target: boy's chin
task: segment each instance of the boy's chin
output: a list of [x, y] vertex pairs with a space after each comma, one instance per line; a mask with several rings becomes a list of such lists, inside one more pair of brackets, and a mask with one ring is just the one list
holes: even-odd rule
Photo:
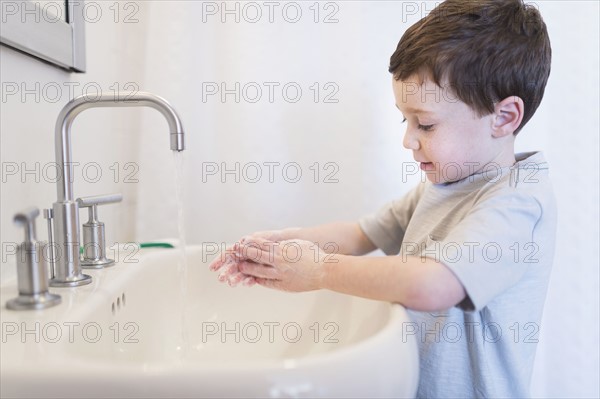
[[428, 180], [433, 184], [445, 184], [454, 182], [459, 180], [461, 179], [453, 179], [443, 176], [439, 173], [436, 171], [431, 171], [429, 172], [425, 172], [427, 179]]
[[432, 172], [428, 173], [426, 173], [427, 180], [428, 180], [433, 184], [442, 184], [447, 182], [445, 181], [439, 177], [436, 173]]

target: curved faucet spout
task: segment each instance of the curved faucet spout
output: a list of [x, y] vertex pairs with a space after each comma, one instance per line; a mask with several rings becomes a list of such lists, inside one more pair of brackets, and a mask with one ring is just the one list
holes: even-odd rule
[[160, 97], [150, 93], [140, 92], [133, 94], [125, 92], [105, 93], [93, 99], [82, 96], [75, 98], [64, 106], [60, 113], [56, 124], [55, 141], [56, 162], [62, 169], [62, 175], [57, 182], [57, 192], [58, 200], [53, 205], [52, 211], [54, 223], [54, 247], [61, 252], [61, 256], [56, 256], [54, 264], [55, 277], [50, 281], [50, 285], [56, 287], [73, 287], [91, 283], [91, 277], [82, 273], [81, 268], [79, 250], [80, 246], [79, 233], [79, 210], [78, 203], [74, 201], [71, 141], [71, 129], [74, 119], [86, 109], [98, 107], [149, 107], [159, 110], [167, 120], [169, 126], [170, 144], [172, 151], [184, 151], [184, 132], [180, 118], [168, 102]]
[[117, 92], [115, 93], [102, 93], [99, 97], [91, 98], [84, 95], [75, 98], [65, 105], [58, 116], [55, 133], [55, 142], [56, 162], [62, 169], [62, 178], [58, 180], [57, 193], [59, 202], [74, 200], [72, 172], [71, 139], [71, 127], [74, 120], [80, 113], [89, 108], [106, 107], [151, 107], [161, 112], [168, 122], [170, 138], [170, 148], [174, 151], [183, 151], [185, 147], [184, 138], [185, 136], [181, 120], [171, 105], [161, 97], [145, 92], [138, 92], [134, 94], [127, 92]]

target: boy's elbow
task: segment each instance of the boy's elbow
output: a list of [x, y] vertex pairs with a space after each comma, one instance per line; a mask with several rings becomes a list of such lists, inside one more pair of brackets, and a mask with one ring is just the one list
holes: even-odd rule
[[404, 306], [412, 310], [429, 312], [446, 310], [460, 303], [466, 296], [466, 291], [456, 276], [444, 265], [431, 259], [426, 259], [425, 263], [418, 261], [420, 264], [414, 266], [412, 277], [408, 280], [404, 286], [402, 298], [399, 302]]
[[377, 249], [377, 247], [369, 238], [362, 229], [358, 223], [354, 223], [354, 233], [355, 241], [350, 254], [354, 256], [358, 256], [367, 254]]

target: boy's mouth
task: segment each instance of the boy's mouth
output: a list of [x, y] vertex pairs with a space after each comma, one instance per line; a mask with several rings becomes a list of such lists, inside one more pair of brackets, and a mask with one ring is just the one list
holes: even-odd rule
[[432, 171], [435, 169], [435, 165], [431, 162], [421, 162], [420, 165], [420, 169], [424, 171]]

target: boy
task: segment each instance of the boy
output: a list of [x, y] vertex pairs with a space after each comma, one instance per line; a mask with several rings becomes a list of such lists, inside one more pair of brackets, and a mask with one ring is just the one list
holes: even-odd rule
[[[334, 223], [315, 227], [256, 233], [245, 238], [209, 267], [221, 270], [220, 280], [234, 285], [241, 281], [289, 291], [324, 289], [401, 304], [410, 310], [420, 350], [420, 380], [417, 397], [527, 397], [541, 316], [552, 262], [556, 224], [555, 205], [546, 162], [541, 153], [514, 154], [514, 138], [534, 113], [541, 100], [550, 70], [551, 50], [546, 28], [537, 10], [517, 0], [447, 1], [407, 30], [391, 58], [390, 69], [396, 104], [408, 126], [403, 141], [428, 178], [399, 200], [391, 202], [374, 215], [364, 217], [357, 223]], [[359, 257], [378, 248], [384, 250], [386, 257]]]

